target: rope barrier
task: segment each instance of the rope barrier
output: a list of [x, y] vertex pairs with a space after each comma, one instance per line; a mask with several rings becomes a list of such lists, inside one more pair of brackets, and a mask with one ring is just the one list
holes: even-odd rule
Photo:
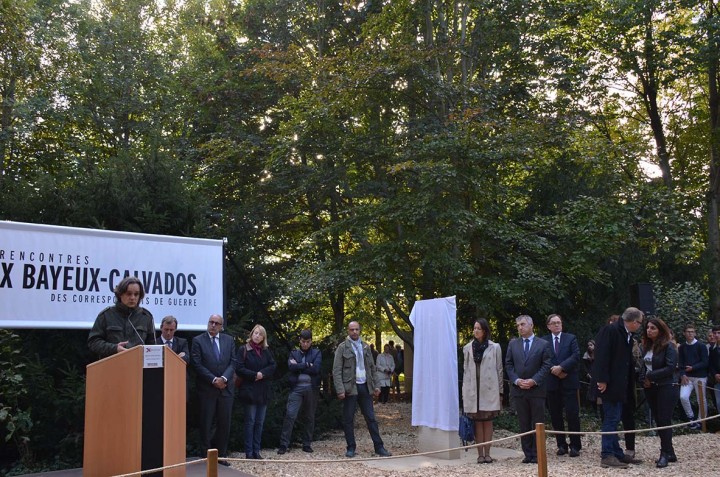
[[[491, 446], [503, 442], [516, 439], [537, 433], [537, 429], [489, 441], [445, 449], [382, 457], [353, 458], [352, 463], [411, 458], [471, 449], [483, 446]], [[566, 431], [544, 430], [544, 434], [553, 435], [561, 434], [568, 435], [617, 435], [633, 433], [648, 433], [668, 429], [688, 426], [689, 424], [702, 423], [715, 419], [720, 418], [720, 414], [687, 422], [665, 426], [629, 430], [615, 431]], [[318, 464], [348, 462], [349, 458], [300, 460], [294, 459], [270, 459], [262, 460], [242, 458], [229, 458], [223, 457], [222, 460], [240, 463], [256, 463], [269, 462], [275, 464]], [[174, 468], [206, 462], [210, 465], [210, 461], [207, 457], [191, 461], [142, 471], [112, 476], [116, 477], [128, 477], [139, 476]]]
[[115, 475], [111, 477], [127, 477], [138, 476], [162, 471], [167, 469], [171, 469], [204, 462], [208, 461], [208, 458], [200, 458], [192, 461], [169, 465], [157, 468], [144, 470], [131, 473]]

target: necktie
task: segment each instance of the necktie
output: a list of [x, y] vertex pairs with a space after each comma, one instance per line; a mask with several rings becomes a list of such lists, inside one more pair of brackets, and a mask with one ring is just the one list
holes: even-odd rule
[[165, 342], [166, 346], [172, 349], [172, 340], [169, 340]]
[[219, 346], [219, 344], [216, 336], [215, 336], [211, 339], [213, 339], [213, 346], [217, 360], [219, 361], [221, 357]]
[[530, 341], [529, 339], [525, 339], [524, 342], [524, 354], [526, 358], [529, 352]]
[[560, 354], [559, 353], [559, 337], [557, 336], [555, 336], [554, 350], [556, 355]]

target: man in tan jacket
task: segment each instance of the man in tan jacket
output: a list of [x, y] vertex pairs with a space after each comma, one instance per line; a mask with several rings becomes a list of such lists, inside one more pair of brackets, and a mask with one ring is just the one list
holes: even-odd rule
[[356, 443], [354, 433], [354, 417], [358, 404], [365, 419], [377, 455], [385, 457], [392, 455], [385, 448], [379, 433], [378, 424], [374, 414], [373, 401], [373, 395], [378, 396], [380, 392], [375, 364], [369, 346], [360, 339], [360, 326], [358, 322], [354, 321], [348, 324], [348, 336], [338, 347], [334, 355], [333, 370], [333, 377], [335, 389], [339, 399], [343, 400], [343, 416], [342, 420], [347, 446], [346, 457], [354, 457], [356, 452]]

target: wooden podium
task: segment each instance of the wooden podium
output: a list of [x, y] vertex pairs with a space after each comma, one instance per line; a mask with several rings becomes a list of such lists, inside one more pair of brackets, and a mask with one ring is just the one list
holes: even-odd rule
[[[83, 477], [103, 477], [135, 472], [186, 462], [186, 363], [167, 347], [162, 347], [163, 367], [144, 367], [146, 347], [138, 346], [129, 350], [87, 365]], [[186, 477], [185, 466], [145, 475], [169, 477]]]

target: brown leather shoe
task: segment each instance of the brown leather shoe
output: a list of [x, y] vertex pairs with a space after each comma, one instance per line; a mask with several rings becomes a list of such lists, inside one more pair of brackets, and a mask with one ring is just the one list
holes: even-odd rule
[[605, 457], [601, 458], [601, 467], [606, 468], [615, 468], [624, 469], [628, 468], [628, 464], [620, 461], [618, 458], [613, 455]]

